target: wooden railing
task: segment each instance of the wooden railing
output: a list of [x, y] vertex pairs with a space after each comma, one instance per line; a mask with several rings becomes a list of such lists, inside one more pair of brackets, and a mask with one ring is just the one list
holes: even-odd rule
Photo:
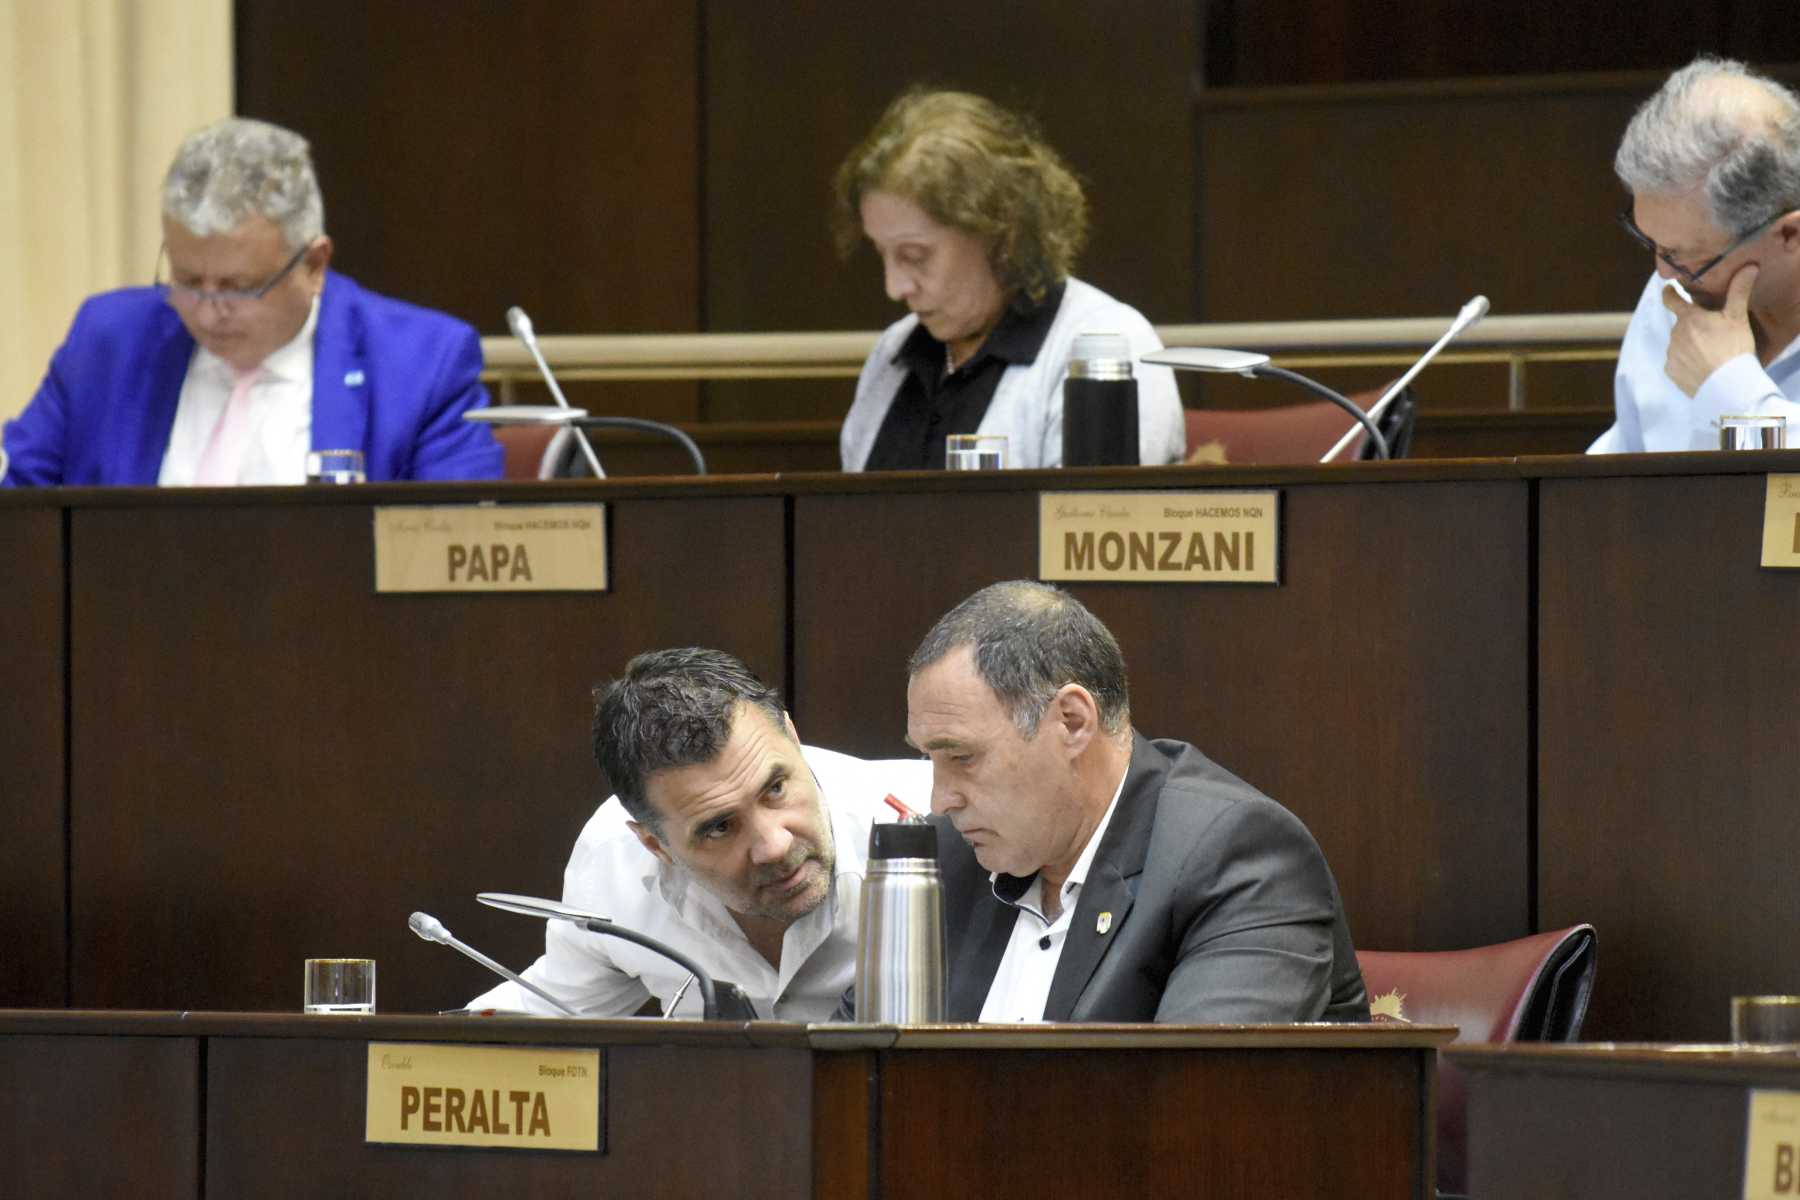
[[[872, 331], [781, 333], [706, 333], [542, 336], [540, 346], [559, 377], [574, 381], [854, 378], [878, 335]], [[1269, 352], [1279, 364], [1296, 369], [1407, 364], [1442, 335], [1449, 323], [1448, 317], [1171, 325], [1158, 327], [1164, 343], [1171, 346], [1220, 346]], [[1517, 412], [1526, 409], [1528, 367], [1535, 363], [1608, 361], [1614, 357], [1630, 316], [1626, 312], [1491, 316], [1467, 332], [1438, 359], [1442, 363], [1505, 363], [1508, 368], [1508, 409]], [[536, 379], [535, 367], [523, 346], [507, 336], [483, 338], [487, 380], [497, 385], [497, 402], [511, 403], [515, 382]]]

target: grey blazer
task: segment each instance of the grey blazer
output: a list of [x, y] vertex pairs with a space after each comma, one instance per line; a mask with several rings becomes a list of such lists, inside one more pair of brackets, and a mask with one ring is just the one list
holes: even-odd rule
[[[1120, 800], [1082, 888], [1045, 1008], [1046, 1021], [1210, 1023], [1277, 1023], [1367, 1020], [1367, 998], [1336, 884], [1314, 839], [1295, 816], [1185, 743], [1134, 735], [1132, 758]], [[948, 955], [948, 1020], [977, 1021], [1019, 912], [994, 894], [1017, 896], [1030, 881], [1003, 875], [991, 881], [959, 834], [938, 817]]]

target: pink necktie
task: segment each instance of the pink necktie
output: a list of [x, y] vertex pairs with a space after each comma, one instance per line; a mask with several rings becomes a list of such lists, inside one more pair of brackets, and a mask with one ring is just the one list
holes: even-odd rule
[[259, 367], [244, 372], [232, 367], [234, 379], [233, 388], [227, 403], [214, 427], [197, 467], [194, 480], [195, 485], [231, 485], [236, 484], [249, 426], [250, 392], [262, 373]]

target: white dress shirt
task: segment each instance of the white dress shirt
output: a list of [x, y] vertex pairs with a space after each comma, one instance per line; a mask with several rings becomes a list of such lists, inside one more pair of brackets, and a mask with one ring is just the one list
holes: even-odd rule
[[[304, 484], [306, 455], [311, 448], [313, 350], [319, 303], [315, 296], [308, 318], [295, 338], [269, 355], [260, 366], [261, 374], [249, 393], [248, 432], [235, 474], [236, 484]], [[191, 486], [209, 441], [224, 412], [235, 382], [232, 367], [216, 355], [197, 344], [182, 386], [158, 481], [159, 486]]]
[[[563, 901], [663, 942], [693, 958], [714, 977], [738, 984], [763, 1019], [818, 1023], [830, 1019], [853, 980], [862, 882], [865, 874], [870, 824], [895, 818], [882, 799], [891, 792], [916, 811], [930, 810], [931, 764], [923, 759], [867, 761], [813, 747], [802, 748], [813, 771], [830, 821], [836, 856], [833, 886], [823, 903], [785, 930], [779, 967], [773, 966], [750, 943], [724, 904], [683, 869], [663, 863], [642, 846], [626, 824], [628, 816], [615, 796], [601, 805], [582, 831], [565, 872]], [[687, 983], [687, 973], [671, 961], [641, 946], [581, 930], [565, 921], [549, 921], [546, 930], [546, 951], [523, 975], [585, 1016], [629, 1016], [653, 996], [668, 1013], [670, 999]], [[469, 1002], [469, 1009], [493, 1008], [559, 1016], [545, 1001], [507, 981]], [[672, 1015], [698, 1018], [703, 1010], [697, 988], [688, 987]]]
[[1018, 912], [1008, 945], [992, 982], [979, 1018], [980, 1022], [1041, 1022], [1082, 886], [1117, 805], [1129, 768], [1121, 776], [1113, 797], [1060, 890], [1061, 910], [1054, 922], [1046, 919], [1043, 912], [1041, 871], [1015, 904]]
[[1642, 293], [1622, 343], [1615, 378], [1615, 423], [1588, 448], [1591, 454], [1719, 449], [1718, 418], [1728, 415], [1781, 415], [1788, 419], [1788, 446], [1800, 445], [1800, 338], [1787, 346], [1765, 368], [1754, 353], [1741, 354], [1717, 368], [1690, 399], [1666, 374], [1665, 365], [1675, 317], [1662, 303], [1662, 291], [1669, 281], [1653, 275]]

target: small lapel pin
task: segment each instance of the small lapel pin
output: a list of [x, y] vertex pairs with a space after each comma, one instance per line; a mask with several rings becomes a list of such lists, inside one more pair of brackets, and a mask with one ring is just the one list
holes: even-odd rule
[[1110, 929], [1112, 921], [1112, 913], [1108, 911], [1099, 912], [1096, 922], [1096, 933], [1102, 935], [1106, 934]]
[[347, 372], [344, 378], [344, 383], [346, 387], [359, 387], [365, 382], [365, 376], [363, 370], [358, 369]]

